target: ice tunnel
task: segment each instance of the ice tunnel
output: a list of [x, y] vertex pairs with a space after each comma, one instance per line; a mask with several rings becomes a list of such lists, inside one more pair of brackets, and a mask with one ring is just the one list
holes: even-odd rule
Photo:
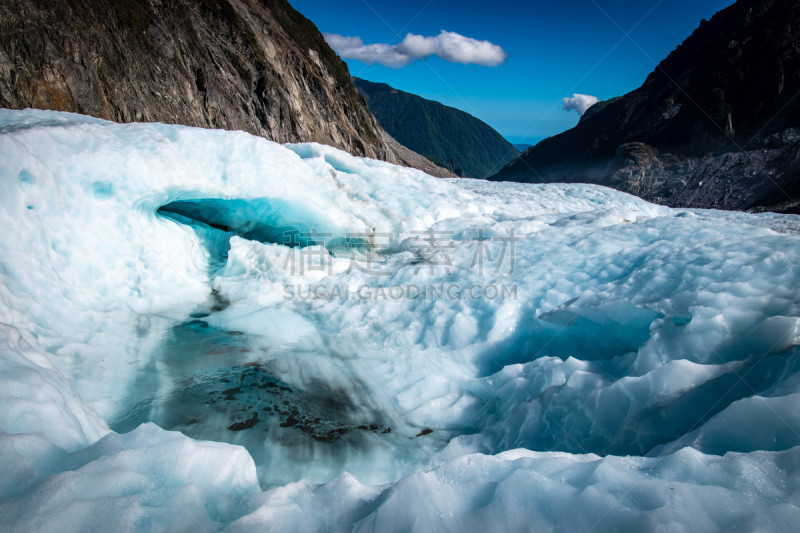
[[199, 223], [216, 229], [235, 234], [247, 239], [293, 247], [324, 244], [335, 236], [334, 225], [322, 215], [306, 207], [290, 203], [284, 200], [267, 198], [241, 199], [202, 198], [172, 201], [156, 209], [158, 214], [184, 224], [195, 226]]

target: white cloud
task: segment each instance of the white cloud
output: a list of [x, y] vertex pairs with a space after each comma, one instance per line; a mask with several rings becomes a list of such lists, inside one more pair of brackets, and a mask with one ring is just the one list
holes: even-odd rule
[[411, 62], [412, 58], [395, 51], [396, 47], [385, 44], [378, 44], [364, 45], [362, 39], [358, 37], [350, 37], [333, 34], [323, 34], [328, 43], [341, 57], [349, 59], [356, 59], [368, 64], [377, 63], [394, 68], [398, 68], [406, 65]]
[[365, 45], [360, 37], [350, 37], [333, 34], [324, 34], [326, 41], [343, 59], [356, 59], [370, 65], [376, 63], [393, 68], [399, 68], [407, 65], [414, 60], [434, 55], [455, 63], [475, 64], [487, 66], [496, 66], [502, 64], [507, 57], [507, 53], [499, 46], [487, 41], [482, 41], [463, 36], [459, 34], [442, 30], [438, 36], [428, 37], [408, 33], [400, 44], [392, 45], [380, 43]]
[[598, 102], [598, 98], [594, 96], [574, 93], [571, 97], [563, 98], [563, 109], [567, 111], [575, 110], [579, 115], [583, 115], [587, 109]]

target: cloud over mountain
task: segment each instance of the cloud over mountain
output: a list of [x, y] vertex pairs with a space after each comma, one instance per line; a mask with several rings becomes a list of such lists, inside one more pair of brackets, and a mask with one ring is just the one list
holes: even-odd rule
[[486, 66], [497, 66], [503, 63], [508, 55], [501, 47], [490, 42], [473, 39], [456, 33], [443, 30], [439, 35], [430, 37], [408, 33], [401, 43], [394, 45], [379, 43], [365, 45], [360, 37], [352, 37], [326, 33], [325, 38], [329, 45], [344, 59], [356, 59], [370, 65], [376, 63], [393, 68], [399, 68], [407, 65], [416, 59], [421, 59], [433, 55], [454, 63], [475, 64]]
[[563, 103], [563, 109], [567, 111], [575, 110], [579, 115], [583, 115], [587, 109], [599, 101], [597, 97], [589, 95], [575, 93], [570, 97], [566, 97], [562, 99]]

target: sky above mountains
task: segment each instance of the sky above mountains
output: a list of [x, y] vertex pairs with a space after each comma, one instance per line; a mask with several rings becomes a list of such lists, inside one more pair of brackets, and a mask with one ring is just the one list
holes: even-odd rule
[[639, 86], [656, 65], [697, 27], [701, 20], [734, 3], [730, 0], [645, 0], [638, 2], [616, 0], [507, 1], [463, 0], [406, 0], [402, 2], [371, 0], [290, 0], [291, 4], [318, 26], [332, 45], [347, 63], [352, 75], [398, 88], [464, 110], [487, 122], [513, 143], [533, 143], [574, 126], [590, 97], [606, 99], [629, 92]]

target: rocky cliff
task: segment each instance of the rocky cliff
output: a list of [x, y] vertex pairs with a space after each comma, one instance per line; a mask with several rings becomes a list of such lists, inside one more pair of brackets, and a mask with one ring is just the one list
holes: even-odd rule
[[[408, 165], [416, 164], [413, 156], [397, 149], [386, 136], [351, 83], [347, 67], [328, 46], [316, 27], [283, 0], [7, 0], [0, 5], [0, 107], [15, 108], [30, 107], [71, 111], [117, 121], [154, 121], [204, 127], [242, 130], [280, 142], [314, 141], [332, 145], [356, 154]], [[443, 175], [448, 173], [428, 163], [428, 170]]]
[[540, 142], [490, 179], [532, 182], [590, 182], [608, 185], [666, 205], [800, 212], [800, 0], [741, 0], [703, 23], [689, 38], [656, 67], [640, 88], [626, 95], [591, 107], [574, 129]]

